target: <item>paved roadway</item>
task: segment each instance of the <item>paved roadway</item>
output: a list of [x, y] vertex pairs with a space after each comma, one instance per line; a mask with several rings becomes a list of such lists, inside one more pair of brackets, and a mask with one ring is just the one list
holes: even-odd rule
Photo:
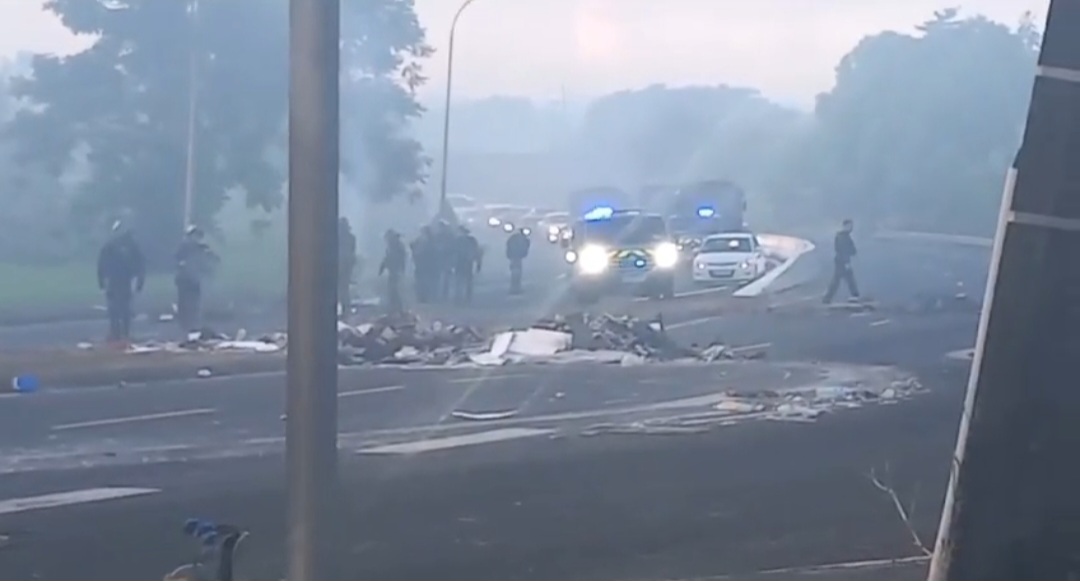
[[[696, 434], [580, 436], [580, 428], [612, 414], [631, 418], [658, 401], [699, 396], [722, 389], [771, 389], [802, 380], [800, 366], [763, 370], [761, 365], [412, 371], [382, 369], [345, 373], [339, 385], [344, 493], [340, 527], [329, 533], [344, 544], [346, 574], [352, 578], [683, 579], [731, 575], [760, 579], [811, 576], [806, 566], [914, 556], [910, 563], [818, 574], [835, 578], [913, 578], [921, 576], [920, 554], [887, 498], [867, 477], [872, 468], [910, 504], [915, 527], [929, 546], [939, 509], [967, 365], [945, 355], [972, 345], [976, 312], [946, 303], [935, 311], [911, 307], [914, 297], [951, 297], [961, 280], [968, 295], [980, 298], [986, 252], [970, 249], [935, 250], [907, 245], [865, 244], [860, 272], [867, 292], [882, 302], [882, 312], [856, 316], [805, 309], [817, 296], [794, 291], [776, 312], [667, 322], [685, 341], [706, 341], [721, 336], [730, 344], [770, 343], [770, 360], [813, 360], [896, 365], [916, 373], [931, 392], [900, 404], [836, 413], [814, 423], [756, 422]], [[206, 516], [250, 526], [255, 534], [242, 565], [247, 578], [281, 576], [284, 502], [281, 451], [282, 378], [271, 375], [127, 388], [69, 390], [0, 398], [1, 461], [0, 574], [12, 578], [136, 579], [160, 575], [193, 552], [177, 529], [187, 516]], [[500, 422], [470, 422], [448, 415], [452, 410], [516, 412]], [[136, 487], [132, 497], [87, 503], [90, 488]], [[70, 491], [65, 507], [35, 508], [17, 500]], [[395, 443], [407, 444], [375, 454], [357, 452]], [[504, 440], [480, 445], [483, 435]]]

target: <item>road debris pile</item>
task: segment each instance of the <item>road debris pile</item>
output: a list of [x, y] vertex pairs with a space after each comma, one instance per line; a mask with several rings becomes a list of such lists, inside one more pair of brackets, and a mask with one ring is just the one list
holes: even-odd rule
[[[580, 313], [568, 316], [557, 316], [539, 321], [526, 330], [502, 332], [494, 337], [488, 351], [471, 355], [470, 360], [478, 365], [501, 365], [524, 362], [543, 363], [577, 363], [586, 362], [631, 365], [660, 361], [699, 361], [712, 362], [724, 359], [743, 359], [747, 356], [716, 341], [704, 348], [682, 346], [666, 333], [662, 319], [644, 320], [628, 316]], [[756, 352], [753, 357], [761, 356], [764, 352]]]
[[820, 385], [779, 390], [739, 391], [728, 391], [718, 394], [706, 407], [688, 408], [657, 416], [621, 423], [608, 423], [592, 425], [581, 431], [582, 435], [622, 434], [671, 435], [707, 432], [715, 428], [730, 426], [750, 421], [813, 422], [828, 414], [875, 405], [887, 405], [899, 403], [923, 391], [923, 387], [916, 378], [902, 375], [895, 370], [883, 369], [869, 381], [855, 381], [840, 385]]
[[[131, 344], [125, 351], [130, 354], [140, 354], [170, 352], [175, 353], [206, 352], [231, 352], [276, 353], [283, 351], [287, 343], [286, 333], [269, 333], [253, 339], [247, 337], [247, 331], [241, 328], [234, 337], [230, 337], [211, 328], [205, 328], [189, 333], [185, 340], [177, 342], [161, 341], [150, 341]], [[80, 349], [92, 349], [92, 345], [80, 344]]]
[[426, 324], [413, 314], [382, 316], [372, 321], [355, 326], [339, 323], [338, 329], [339, 347], [339, 363], [346, 365], [373, 364], [415, 364], [450, 365], [468, 362], [470, 353], [482, 347], [484, 339], [477, 330], [471, 327], [445, 324], [436, 321]]

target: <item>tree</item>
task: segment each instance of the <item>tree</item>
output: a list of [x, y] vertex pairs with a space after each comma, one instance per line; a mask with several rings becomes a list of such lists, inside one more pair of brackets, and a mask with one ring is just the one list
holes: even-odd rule
[[[270, 152], [283, 146], [287, 101], [288, 61], [287, 4], [282, 0], [203, 0], [186, 2], [150, 0], [50, 0], [45, 4], [71, 31], [97, 37], [90, 49], [69, 57], [36, 56], [32, 75], [15, 84], [15, 94], [34, 105], [18, 115], [8, 129], [23, 162], [58, 175], [78, 146], [88, 147], [92, 176], [80, 185], [73, 213], [78, 230], [89, 234], [122, 209], [132, 211], [151, 257], [164, 258], [182, 229], [192, 62], [197, 100], [195, 132], [195, 222], [210, 227], [228, 195], [239, 192], [250, 206], [273, 210], [283, 201], [284, 164], [276, 163]], [[410, 0], [359, 0], [343, 4], [343, 100], [346, 152], [359, 150], [378, 167], [378, 193], [388, 198], [423, 177], [419, 148], [400, 136], [403, 125], [420, 111], [410, 95], [423, 80], [417, 60], [428, 53]]]
[[815, 112], [818, 126], [806, 152], [819, 170], [812, 177], [822, 195], [824, 210], [834, 216], [856, 216], [906, 227], [987, 232], [993, 229], [1005, 172], [1019, 144], [1036, 60], [1038, 36], [1028, 19], [1015, 30], [981, 17], [958, 19], [956, 10], [944, 10], [917, 28], [917, 35], [888, 32], [865, 38], [837, 67], [835, 88], [819, 97]]
[[427, 81], [420, 63], [434, 52], [426, 43], [425, 33], [416, 16], [413, 0], [356, 0], [343, 3], [343, 76], [342, 104], [344, 173], [359, 186], [360, 194], [375, 201], [386, 201], [399, 196], [416, 199], [421, 195], [419, 186], [425, 182], [430, 161], [423, 153], [422, 146], [409, 135], [409, 125], [424, 112], [416, 97], [416, 90]]

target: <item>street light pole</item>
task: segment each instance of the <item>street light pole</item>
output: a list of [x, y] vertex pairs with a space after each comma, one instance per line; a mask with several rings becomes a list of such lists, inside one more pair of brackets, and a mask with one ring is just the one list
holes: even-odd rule
[[447, 72], [444, 111], [444, 121], [442, 141], [442, 170], [440, 192], [440, 203], [439, 214], [443, 213], [447, 206], [448, 152], [451, 110], [452, 83], [456, 26], [462, 14], [475, 0], [465, 0], [455, 14], [451, 23], [447, 53]]
[[197, 125], [198, 89], [198, 60], [199, 48], [197, 40], [197, 34], [199, 23], [198, 11], [199, 5], [198, 0], [191, 0], [189, 6], [190, 28], [189, 55], [189, 80], [187, 141], [183, 225], [184, 229], [193, 224], [193, 208]]
[[287, 536], [288, 576], [289, 581], [323, 581], [334, 577], [336, 528], [333, 522], [337, 489], [337, 356], [336, 304], [339, 136], [340, 0], [290, 0], [290, 33], [288, 255], [288, 323], [286, 449], [288, 523]]

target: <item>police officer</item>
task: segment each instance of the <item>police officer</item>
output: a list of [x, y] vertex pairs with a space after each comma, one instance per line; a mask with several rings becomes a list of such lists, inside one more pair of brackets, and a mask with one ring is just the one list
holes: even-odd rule
[[454, 293], [456, 301], [460, 304], [470, 304], [472, 299], [474, 283], [474, 274], [480, 272], [482, 264], [482, 252], [477, 240], [466, 227], [461, 226], [453, 244], [454, 254], [453, 266], [454, 286]]
[[417, 300], [421, 305], [432, 301], [437, 281], [438, 256], [435, 244], [433, 231], [430, 226], [424, 226], [410, 245], [414, 270], [414, 283]]
[[434, 245], [432, 260], [433, 272], [432, 276], [434, 281], [433, 300], [444, 302], [450, 300], [451, 287], [455, 277], [455, 267], [457, 237], [452, 227], [444, 220], [439, 220], [436, 224], [433, 235]]
[[387, 304], [389, 312], [395, 314], [401, 313], [404, 309], [400, 285], [406, 267], [407, 257], [407, 250], [400, 234], [392, 229], [388, 229], [385, 234], [386, 250], [378, 272], [379, 276], [387, 275]]
[[190, 224], [185, 231], [185, 236], [175, 255], [175, 273], [174, 280], [177, 292], [177, 319], [182, 330], [188, 332], [197, 330], [200, 323], [202, 288], [202, 282], [212, 271], [218, 260], [216, 255], [205, 242], [204, 232], [196, 226]]
[[338, 271], [337, 290], [339, 315], [343, 320], [348, 318], [351, 313], [351, 284], [354, 278], [358, 260], [356, 244], [356, 238], [346, 217], [340, 217], [338, 225]]
[[506, 257], [509, 262], [511, 278], [510, 287], [510, 294], [517, 295], [522, 293], [522, 273], [523, 261], [528, 255], [531, 243], [529, 238], [524, 228], [518, 228], [508, 239], [506, 243]]
[[860, 297], [852, 265], [852, 260], [858, 252], [852, 237], [853, 223], [852, 219], [845, 219], [840, 230], [836, 234], [834, 240], [834, 265], [833, 274], [826, 293], [822, 302], [827, 305], [831, 303], [841, 283], [845, 282], [852, 299], [856, 300]]
[[124, 223], [118, 220], [112, 225], [112, 235], [100, 251], [97, 264], [97, 274], [99, 289], [104, 290], [109, 321], [109, 342], [126, 342], [130, 339], [132, 315], [132, 304], [134, 293], [141, 292], [145, 282], [145, 261], [144, 256], [133, 236]]

